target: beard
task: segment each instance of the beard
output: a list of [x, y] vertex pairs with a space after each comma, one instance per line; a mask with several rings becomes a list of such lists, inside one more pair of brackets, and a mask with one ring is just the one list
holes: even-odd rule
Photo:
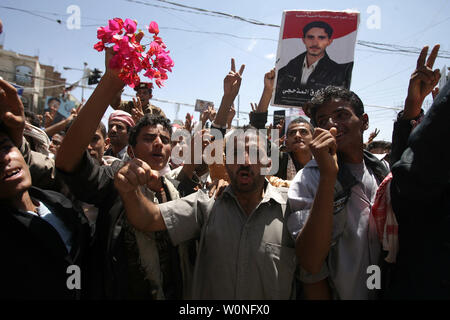
[[[323, 50], [320, 48], [309, 48], [309, 50], [307, 50], [308, 54], [311, 56], [319, 56], [324, 55], [325, 50]], [[316, 52], [313, 52], [313, 50], [316, 50]]]
[[250, 174], [252, 178], [251, 183], [246, 184], [242, 184], [239, 180], [238, 174], [239, 170], [235, 173], [231, 173], [227, 170], [230, 178], [231, 184], [236, 194], [237, 192], [242, 193], [251, 193], [256, 191], [260, 189], [264, 184], [264, 182], [265, 176], [258, 174], [254, 175], [250, 173], [248, 174]]

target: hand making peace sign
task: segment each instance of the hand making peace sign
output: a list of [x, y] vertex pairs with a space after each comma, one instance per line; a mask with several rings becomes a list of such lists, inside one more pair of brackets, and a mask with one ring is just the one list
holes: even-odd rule
[[420, 53], [417, 61], [417, 65], [415, 70], [411, 76], [408, 89], [408, 95], [405, 102], [404, 112], [403, 117], [406, 119], [413, 119], [419, 116], [422, 104], [426, 96], [431, 93], [433, 89], [437, 84], [440, 78], [440, 73], [439, 69], [432, 69], [439, 51], [440, 45], [435, 45], [432, 50], [427, 60], [425, 61], [428, 51], [428, 46], [425, 46]]
[[236, 97], [239, 91], [241, 83], [242, 77], [243, 72], [245, 68], [245, 65], [241, 65], [239, 72], [236, 72], [235, 61], [233, 57], [231, 60], [231, 69], [230, 71], [227, 75], [224, 80], [224, 95], [234, 97]]

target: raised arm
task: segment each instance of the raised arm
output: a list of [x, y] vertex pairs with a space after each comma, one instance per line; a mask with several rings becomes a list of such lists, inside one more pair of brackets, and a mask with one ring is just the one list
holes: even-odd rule
[[24, 108], [15, 88], [4, 80], [0, 79], [0, 119], [5, 125], [8, 129], [8, 133], [14, 144], [20, 149], [22, 144], [22, 140], [25, 124]]
[[134, 158], [119, 170], [115, 175], [114, 184], [120, 195], [123, 202], [128, 219], [135, 228], [144, 231], [157, 231], [167, 229], [159, 209], [158, 205], [147, 199], [140, 190], [140, 186], [147, 186], [153, 190], [153, 184], [158, 183], [160, 180], [154, 171], [153, 172], [147, 163], [139, 159]]
[[378, 135], [380, 131], [379, 129], [375, 128], [375, 130], [371, 132], [367, 141], [367, 142], [364, 143], [366, 149], [369, 145], [369, 144], [373, 142], [374, 140]]
[[255, 127], [259, 129], [264, 129], [267, 122], [267, 113], [269, 105], [273, 92], [275, 76], [275, 68], [265, 74], [264, 79], [264, 87], [259, 103], [255, 109], [252, 104], [252, 111], [249, 116], [250, 118], [250, 124]]
[[[448, 140], [447, 140], [450, 135], [450, 127], [448, 123], [450, 116], [450, 84], [448, 81], [435, 100], [424, 118], [411, 134], [408, 141], [407, 148], [397, 163], [392, 167], [393, 179], [391, 185], [391, 194], [397, 195], [392, 200], [394, 212], [399, 212], [405, 215], [409, 212], [396, 207], [399, 201], [407, 206], [431, 206], [448, 197], [448, 189], [450, 178], [450, 150]], [[431, 210], [426, 212], [426, 216], [433, 214], [443, 214], [444, 210]]]
[[256, 112], [267, 112], [270, 101], [272, 97], [274, 87], [275, 73], [275, 68], [273, 68], [273, 69], [266, 73], [264, 77], [264, 87]]
[[106, 63], [106, 71], [96, 88], [78, 115], [76, 119], [67, 133], [59, 150], [56, 159], [56, 167], [61, 170], [67, 172], [73, 172], [81, 160], [83, 153], [89, 144], [104, 113], [116, 95], [121, 91], [124, 86], [123, 81], [119, 79], [118, 74], [119, 70], [113, 69], [109, 67], [109, 62], [113, 54], [112, 47], [106, 51], [105, 65]]
[[133, 98], [133, 106], [131, 110], [131, 114], [134, 121], [136, 124], [144, 115], [144, 113], [142, 107], [142, 103], [139, 97], [135, 98]]
[[55, 134], [61, 131], [64, 131], [67, 125], [77, 116], [77, 112], [76, 109], [72, 109], [71, 114], [70, 116], [57, 123], [46, 128], [45, 127], [45, 131], [49, 137], [51, 137]]
[[[204, 170], [210, 170], [204, 160], [203, 156], [205, 148], [210, 144], [211, 138], [208, 129], [203, 129], [198, 131], [189, 137], [190, 141], [185, 143], [187, 144], [181, 148], [184, 148], [183, 152], [190, 154], [190, 157], [184, 159], [185, 161], [180, 170], [178, 168], [173, 170], [179, 173], [172, 177], [179, 181], [177, 188], [181, 198], [191, 194], [198, 190], [198, 187], [202, 185], [199, 176], [203, 175], [206, 171]], [[200, 142], [201, 140], [202, 149], [200, 150], [194, 147], [196, 143]]]
[[207, 107], [202, 111], [201, 112], [200, 117], [201, 127], [202, 129], [205, 128], [206, 123], [211, 116], [211, 114], [213, 107], [209, 105], [207, 105]]
[[15, 88], [7, 82], [0, 79], [0, 119], [7, 127], [11, 138], [23, 155], [26, 162], [29, 167], [32, 177], [33, 185], [43, 188], [56, 190], [58, 186], [55, 183], [54, 161], [49, 157], [37, 152], [32, 151], [28, 143], [23, 135], [25, 125], [24, 108]]
[[440, 73], [439, 69], [433, 70], [433, 66], [439, 50], [440, 45], [436, 45], [435, 44], [427, 60], [428, 46], [425, 46], [422, 50], [418, 58], [416, 68], [412, 74], [410, 79], [407, 96], [405, 100], [404, 110], [400, 114], [394, 126], [392, 138], [391, 165], [400, 159], [403, 152], [406, 148], [409, 135], [413, 127], [410, 122], [413, 120], [417, 120], [421, 114], [422, 106], [424, 99], [431, 93], [438, 82], [440, 77]]
[[333, 208], [334, 188], [337, 176], [338, 168], [336, 152], [336, 142], [335, 137], [336, 133], [336, 129], [332, 128], [328, 131], [324, 129], [316, 128], [310, 147], [312, 153], [319, 167], [320, 173], [320, 178], [318, 188], [307, 220], [303, 228], [298, 235], [296, 241], [296, 252], [301, 266], [307, 271], [314, 274], [319, 272], [328, 254], [331, 244], [331, 240], [333, 221]]
[[232, 127], [232, 122], [236, 114], [236, 111], [233, 103], [229, 111], [227, 121], [227, 129], [231, 129]]
[[120, 109], [121, 100], [121, 96], [123, 92], [123, 88], [121, 91], [117, 92], [110, 104], [111, 107], [115, 110], [116, 110]]
[[437, 84], [440, 78], [440, 73], [439, 69], [432, 70], [436, 58], [440, 47], [440, 45], [435, 45], [432, 50], [427, 60], [426, 59], [428, 51], [428, 46], [425, 46], [422, 50], [417, 61], [417, 65], [416, 70], [412, 73], [408, 89], [408, 94], [405, 103], [403, 117], [406, 119], [415, 119], [420, 113], [422, 104], [426, 96], [431, 93], [433, 89]]
[[235, 61], [233, 57], [231, 60], [231, 70], [227, 75], [224, 80], [224, 94], [222, 98], [220, 106], [215, 119], [214, 124], [221, 127], [226, 127], [228, 114], [233, 103], [239, 91], [241, 83], [242, 77], [243, 72], [245, 68], [245, 65], [241, 65], [240, 70], [236, 73]]

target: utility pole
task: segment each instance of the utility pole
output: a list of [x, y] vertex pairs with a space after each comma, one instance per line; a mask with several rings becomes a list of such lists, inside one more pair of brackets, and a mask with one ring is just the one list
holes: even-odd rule
[[176, 107], [175, 120], [178, 120], [179, 118], [180, 104], [178, 103], [176, 103]]
[[83, 65], [84, 65], [83, 69], [81, 69], [69, 67], [64, 66], [63, 69], [66, 70], [74, 70], [83, 71], [83, 73], [81, 81], [82, 94], [81, 95], [81, 101], [85, 100], [84, 99], [84, 88], [87, 84], [87, 79], [90, 75], [90, 71], [87, 67], [88, 63], [84, 61]]
[[82, 90], [81, 99], [81, 103], [85, 102], [84, 101], [84, 88], [86, 80], [84, 79], [86, 76], [86, 72], [87, 62], [82, 63], [84, 64], [83, 73], [83, 79], [82, 84], [83, 82]]
[[237, 110], [237, 126], [239, 127], [240, 111], [240, 96], [238, 93], [238, 97]]

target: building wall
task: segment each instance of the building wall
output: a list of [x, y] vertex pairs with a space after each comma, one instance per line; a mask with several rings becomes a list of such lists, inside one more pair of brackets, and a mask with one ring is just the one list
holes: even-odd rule
[[[40, 64], [38, 56], [30, 56], [21, 54], [11, 51], [5, 50], [0, 45], [0, 76], [8, 81], [24, 87], [23, 96], [24, 107], [38, 113], [42, 113], [43, 111], [46, 96], [57, 96], [62, 93], [66, 80], [62, 78], [60, 73], [54, 70], [54, 67]], [[17, 73], [17, 67], [31, 71], [27, 74]]]
[[60, 96], [63, 92], [66, 83], [66, 79], [62, 78], [60, 73], [55, 70], [53, 66], [43, 65], [41, 63], [41, 69], [45, 71], [46, 76], [44, 81], [43, 100], [43, 107], [45, 103], [45, 98], [48, 96]]

